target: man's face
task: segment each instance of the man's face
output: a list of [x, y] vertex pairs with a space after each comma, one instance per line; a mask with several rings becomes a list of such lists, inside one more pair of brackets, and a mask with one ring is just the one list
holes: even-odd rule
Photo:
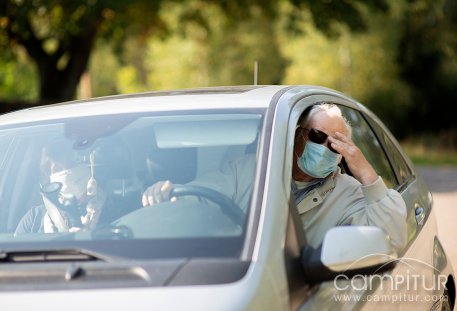
[[53, 172], [50, 176], [50, 182], [60, 182], [62, 185], [61, 193], [65, 195], [74, 195], [79, 202], [86, 197], [87, 187], [87, 183], [90, 177], [90, 168], [84, 164], [80, 166], [76, 166], [68, 169], [62, 169], [58, 171]]
[[[347, 129], [345, 125], [344, 120], [338, 115], [334, 114], [330, 114], [326, 111], [318, 111], [310, 118], [304, 128], [298, 128], [296, 136], [295, 149], [295, 155], [300, 156], [303, 152], [304, 147], [308, 139], [309, 131], [313, 129], [320, 131], [330, 136], [334, 136], [336, 132], [343, 133], [341, 134], [347, 135]], [[331, 146], [327, 138], [322, 144], [328, 147]]]

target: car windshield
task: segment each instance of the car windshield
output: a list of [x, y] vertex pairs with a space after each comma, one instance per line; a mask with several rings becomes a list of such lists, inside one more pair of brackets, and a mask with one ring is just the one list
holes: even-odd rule
[[[152, 113], [90, 116], [26, 123], [0, 127], [0, 247], [4, 250], [49, 249], [54, 247], [87, 249], [96, 252], [106, 252], [120, 257], [151, 258], [210, 256], [239, 257], [243, 247], [256, 160], [259, 132], [262, 127], [263, 113], [258, 111], [244, 113], [218, 110], [193, 113]], [[175, 186], [171, 194], [173, 201], [160, 202], [143, 208], [142, 195], [147, 188], [166, 179]], [[228, 169], [231, 162], [249, 159], [242, 176], [230, 177]], [[240, 198], [230, 192], [231, 182], [241, 178], [250, 186]]]

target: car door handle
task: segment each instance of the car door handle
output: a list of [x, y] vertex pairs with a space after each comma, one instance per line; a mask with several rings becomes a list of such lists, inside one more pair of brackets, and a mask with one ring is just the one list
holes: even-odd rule
[[416, 203], [415, 211], [415, 215], [417, 224], [421, 226], [424, 224], [425, 216], [425, 209], [421, 206], [417, 204]]

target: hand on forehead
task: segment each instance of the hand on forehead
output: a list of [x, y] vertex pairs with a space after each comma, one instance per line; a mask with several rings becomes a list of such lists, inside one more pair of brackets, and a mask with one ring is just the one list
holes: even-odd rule
[[334, 136], [336, 132], [342, 133], [343, 135], [347, 135], [347, 130], [345, 122], [341, 115], [331, 110], [321, 110], [311, 115], [308, 121], [304, 126], [309, 129], [314, 128], [322, 131], [328, 135]]

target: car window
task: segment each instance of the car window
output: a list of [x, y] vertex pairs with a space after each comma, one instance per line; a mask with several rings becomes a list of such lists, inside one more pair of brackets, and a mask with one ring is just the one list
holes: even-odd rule
[[397, 181], [391, 166], [382, 147], [375, 134], [367, 122], [359, 112], [348, 107], [340, 106], [344, 117], [348, 120], [352, 127], [352, 138], [354, 142], [360, 149], [376, 171], [383, 179], [388, 188], [393, 188], [397, 185]]
[[[0, 145], [2, 146], [6, 146], [3, 148], [9, 148], [12, 142], [12, 138], [7, 135], [4, 135], [0, 136]], [[0, 156], [0, 170], [4, 168], [5, 162], [5, 158], [7, 154], [8, 153], [1, 153]]]
[[391, 158], [391, 162], [397, 173], [400, 185], [401, 185], [408, 181], [412, 175], [411, 169], [409, 167], [404, 158], [392, 140], [388, 135], [377, 123], [373, 121], [372, 123], [381, 140], [384, 144], [388, 153]]
[[[6, 244], [36, 241], [55, 243], [69, 241], [90, 241], [126, 239], [138, 241], [165, 240], [170, 243], [159, 252], [152, 247], [142, 247], [140, 251], [155, 252], [152, 256], [165, 257], [169, 256], [190, 257], [201, 250], [214, 254], [237, 254], [241, 252], [245, 218], [248, 213], [252, 187], [240, 199], [229, 196], [227, 184], [211, 172], [231, 169], [230, 163], [244, 157], [249, 159], [243, 167], [243, 177], [248, 185], [253, 183], [259, 132], [262, 127], [262, 114], [258, 112], [241, 113], [208, 111], [190, 114], [172, 112], [147, 115], [143, 114], [111, 115], [44, 121], [0, 128], [0, 166], [0, 216], [0, 240]], [[142, 208], [142, 194], [147, 188], [157, 182], [167, 180], [176, 185], [173, 194], [178, 197], [177, 202], [160, 202], [154, 207]], [[207, 190], [204, 183], [192, 183], [197, 177], [209, 175], [221, 186]]]

